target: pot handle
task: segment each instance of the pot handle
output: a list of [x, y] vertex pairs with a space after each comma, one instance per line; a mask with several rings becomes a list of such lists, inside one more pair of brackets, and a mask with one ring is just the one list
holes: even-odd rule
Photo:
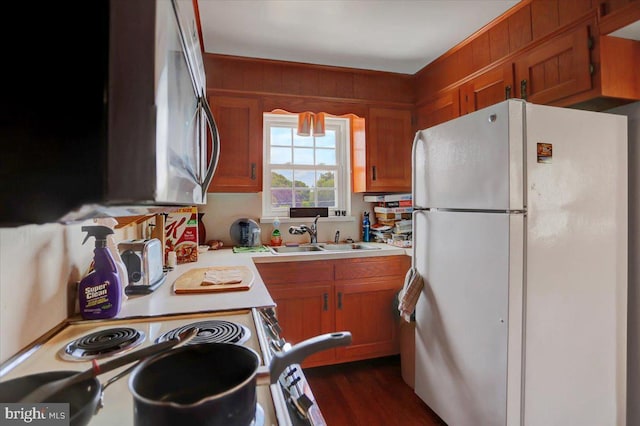
[[347, 346], [351, 344], [352, 338], [351, 332], [346, 331], [319, 335], [303, 341], [293, 346], [287, 351], [274, 353], [269, 366], [270, 378], [270, 383], [275, 384], [284, 370], [291, 364], [299, 364], [307, 357], [318, 352], [340, 346]]

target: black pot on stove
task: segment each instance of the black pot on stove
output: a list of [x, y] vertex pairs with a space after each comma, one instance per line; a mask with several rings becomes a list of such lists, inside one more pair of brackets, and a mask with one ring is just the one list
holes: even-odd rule
[[[129, 387], [134, 397], [134, 425], [139, 426], [157, 426], [183, 424], [193, 426], [250, 426], [256, 414], [257, 400], [256, 389], [258, 368], [260, 364], [260, 356], [250, 348], [229, 343], [206, 343], [181, 347], [145, 360], [134, 369], [129, 379]], [[295, 345], [288, 351], [275, 354], [269, 366], [270, 383], [276, 383], [281, 373], [291, 364], [299, 364], [308, 356], [320, 351], [350, 344], [352, 336], [348, 331], [317, 336]]]

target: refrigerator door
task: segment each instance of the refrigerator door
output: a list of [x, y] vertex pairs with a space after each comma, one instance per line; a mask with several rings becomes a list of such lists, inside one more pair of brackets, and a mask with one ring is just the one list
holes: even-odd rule
[[524, 215], [518, 214], [470, 212], [426, 211], [414, 211], [414, 266], [424, 279], [425, 284], [416, 307], [416, 332], [415, 391], [421, 399], [449, 425], [468, 426], [519, 424], [521, 376], [523, 256]]
[[416, 133], [413, 149], [413, 202], [415, 208], [438, 208], [484, 210], [524, 210], [523, 188], [524, 140], [524, 102], [516, 100], [509, 100]]

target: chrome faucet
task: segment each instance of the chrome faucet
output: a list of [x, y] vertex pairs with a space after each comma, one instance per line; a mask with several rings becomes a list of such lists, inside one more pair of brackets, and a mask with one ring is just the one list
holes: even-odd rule
[[321, 215], [317, 215], [314, 221], [310, 227], [304, 224], [297, 226], [289, 226], [289, 234], [301, 235], [305, 233], [305, 232], [309, 233], [311, 240], [311, 244], [317, 244], [317, 222]]

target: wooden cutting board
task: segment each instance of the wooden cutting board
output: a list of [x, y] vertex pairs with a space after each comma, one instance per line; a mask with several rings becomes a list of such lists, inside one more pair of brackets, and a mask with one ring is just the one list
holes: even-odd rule
[[[253, 283], [254, 277], [253, 273], [247, 266], [215, 266], [217, 267], [199, 268], [194, 268], [182, 274], [174, 283], [174, 292], [177, 294], [189, 294], [234, 291], [248, 291]], [[217, 281], [224, 282], [216, 285], [209, 282], [205, 282], [205, 273], [210, 277], [216, 277]], [[224, 283], [226, 281], [235, 281], [237, 282]]]

